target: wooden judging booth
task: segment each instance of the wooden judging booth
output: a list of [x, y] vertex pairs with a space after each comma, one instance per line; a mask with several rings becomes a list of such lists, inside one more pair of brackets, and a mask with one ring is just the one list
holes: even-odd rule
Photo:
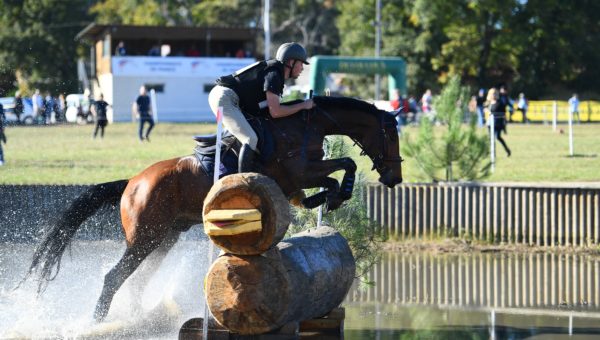
[[[349, 290], [355, 275], [355, 261], [347, 242], [334, 228], [322, 227], [311, 229], [282, 240], [290, 221], [289, 204], [274, 181], [265, 176], [251, 173], [226, 176], [213, 186], [204, 203], [204, 221], [206, 234], [224, 251], [210, 267], [205, 280], [205, 290], [207, 305], [214, 319], [208, 322], [210, 338], [236, 339], [260, 336], [260, 338], [298, 338], [300, 334], [308, 332], [339, 337], [343, 328], [344, 310], [339, 307]], [[191, 319], [183, 325], [180, 331], [180, 339], [201, 339], [203, 320]]]

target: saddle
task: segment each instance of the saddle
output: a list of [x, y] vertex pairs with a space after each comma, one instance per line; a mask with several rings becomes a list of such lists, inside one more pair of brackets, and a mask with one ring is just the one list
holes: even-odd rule
[[[248, 120], [258, 137], [258, 148], [261, 152], [258, 156], [258, 161], [263, 164], [272, 160], [275, 154], [275, 142], [267, 120], [266, 118], [250, 117]], [[229, 131], [225, 130], [222, 135], [221, 148], [221, 161], [219, 178], [223, 177], [230, 174], [237, 173], [238, 167], [238, 155], [237, 150], [241, 147], [241, 143]], [[194, 155], [199, 161], [207, 175], [213, 176], [216, 151], [216, 134], [210, 135], [197, 135], [193, 137], [197, 144], [194, 150]]]
[[[210, 177], [214, 176], [214, 172], [216, 152], [217, 149], [216, 142], [217, 137], [215, 133], [211, 135], [197, 135], [193, 137], [196, 142], [196, 145], [194, 149], [194, 155], [200, 164], [200, 168]], [[233, 135], [227, 131], [225, 131], [222, 136], [221, 145], [220, 144], [221, 152], [219, 174], [219, 178], [232, 174], [237, 173], [238, 167], [238, 156], [235, 150], [239, 150], [240, 144], [238, 140]]]

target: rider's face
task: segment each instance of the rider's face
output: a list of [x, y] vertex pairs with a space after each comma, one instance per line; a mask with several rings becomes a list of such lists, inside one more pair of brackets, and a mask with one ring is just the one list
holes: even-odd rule
[[302, 61], [296, 60], [292, 60], [291, 63], [292, 64], [294, 65], [292, 69], [291, 76], [292, 79], [297, 79], [303, 70], [304, 68], [304, 63], [303, 65]]

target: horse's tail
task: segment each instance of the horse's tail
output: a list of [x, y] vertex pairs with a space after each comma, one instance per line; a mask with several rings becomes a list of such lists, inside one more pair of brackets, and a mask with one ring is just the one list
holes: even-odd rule
[[34, 253], [32, 262], [27, 274], [22, 282], [26, 280], [31, 274], [35, 273], [39, 276], [38, 294], [44, 291], [49, 281], [53, 280], [59, 272], [61, 259], [65, 249], [70, 243], [74, 235], [82, 223], [89, 217], [102, 207], [108, 204], [115, 206], [119, 203], [122, 195], [129, 181], [130, 180], [120, 180], [118, 181], [97, 184], [88, 189], [76, 198], [66, 210], [60, 216], [49, 231], [47, 231], [41, 243], [37, 248]]

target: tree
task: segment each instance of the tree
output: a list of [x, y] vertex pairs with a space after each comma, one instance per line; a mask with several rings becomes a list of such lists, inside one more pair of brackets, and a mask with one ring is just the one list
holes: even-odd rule
[[88, 22], [88, 6], [86, 1], [38, 0], [25, 0], [21, 1], [6, 1], [0, 2], [0, 64], [3, 68], [0, 72], [9, 72], [13, 74], [23, 92], [30, 92], [35, 87], [55, 93], [76, 91], [78, 86], [76, 63], [78, 52], [74, 37]]
[[[463, 124], [465, 105], [469, 97], [467, 89], [460, 86], [460, 80], [459, 76], [453, 76], [448, 82], [439, 96], [434, 99], [433, 109], [435, 113], [433, 117], [421, 117], [419, 135], [413, 140], [408, 134], [404, 134], [402, 146], [403, 153], [415, 161], [428, 180], [439, 181], [443, 178], [447, 181], [466, 180], [478, 180], [488, 176], [491, 164], [485, 160], [489, 155], [489, 141], [487, 136], [478, 134], [476, 123], [476, 117], [472, 116], [468, 125]], [[442, 131], [434, 131], [434, 126], [440, 123]], [[440, 173], [445, 173], [444, 178]]]

